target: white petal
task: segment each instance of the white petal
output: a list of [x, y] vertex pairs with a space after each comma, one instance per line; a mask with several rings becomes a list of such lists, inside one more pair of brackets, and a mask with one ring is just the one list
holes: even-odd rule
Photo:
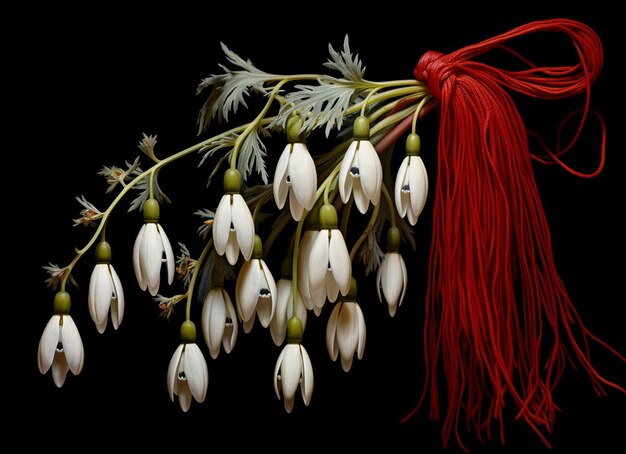
[[351, 282], [351, 263], [349, 253], [343, 236], [337, 228], [331, 231], [331, 235], [329, 250], [329, 256], [330, 268], [341, 293], [344, 297], [348, 293]]
[[227, 313], [227, 316], [230, 321], [229, 325], [225, 327], [224, 335], [223, 337], [222, 344], [226, 353], [230, 353], [232, 350], [236, 342], [238, 333], [238, 326], [237, 315], [233, 304], [227, 292], [222, 289], [223, 296]]
[[280, 156], [276, 166], [275, 175], [274, 173], [273, 191], [274, 199], [278, 209], [282, 209], [286, 200], [287, 195], [289, 191], [289, 188], [286, 182], [287, 173], [290, 156], [290, 152], [293, 144], [287, 144]]
[[160, 224], [157, 224], [157, 229], [159, 233], [160, 238], [162, 242], [162, 247], [165, 254], [165, 258], [166, 262], [168, 277], [168, 284], [172, 284], [174, 278], [175, 272], [175, 257], [172, 249], [171, 244], [163, 228]]
[[232, 221], [236, 232], [237, 240], [240, 249], [243, 256], [246, 261], [250, 260], [253, 251], [255, 235], [254, 222], [250, 211], [243, 197], [239, 194], [234, 194], [233, 198], [232, 213]]
[[294, 147], [288, 167], [290, 177], [292, 184], [290, 192], [295, 194], [295, 196], [301, 206], [310, 211], [315, 202], [315, 196], [317, 185], [317, 177], [315, 164], [310, 154], [306, 145], [298, 142]]
[[336, 304], [332, 311], [328, 321], [326, 332], [326, 339], [327, 349], [332, 360], [336, 361], [338, 354], [338, 346], [336, 340], [337, 328], [337, 324], [339, 313], [343, 304], [342, 302]]
[[362, 311], [360, 307], [356, 302], [354, 304], [356, 311], [358, 326], [358, 342], [356, 351], [358, 359], [362, 359], [366, 342], [366, 326], [364, 317]]
[[75, 323], [70, 315], [65, 315], [61, 317], [63, 323], [60, 327], [60, 337], [65, 355], [66, 360], [70, 369], [74, 375], [78, 375], [82, 370], [84, 359], [84, 353], [83, 344], [79, 332]]
[[354, 302], [345, 302], [342, 307], [339, 313], [337, 325], [337, 333], [336, 337], [342, 362], [342, 366], [349, 363], [351, 366], [351, 360], [357, 349], [359, 332], [357, 315]]
[[281, 373], [283, 396], [286, 399], [293, 399], [300, 382], [302, 371], [302, 358], [298, 344], [288, 344], [285, 348], [285, 354], [281, 366]]
[[304, 298], [304, 303], [308, 309], [312, 309], [313, 306], [311, 298], [311, 293], [309, 279], [309, 266], [310, 254], [316, 237], [319, 231], [315, 230], [306, 230], [302, 235], [300, 243], [298, 258], [298, 268], [297, 266], [298, 274], [297, 278], [298, 280], [298, 287]]
[[371, 200], [378, 197], [377, 191], [380, 192], [380, 182], [379, 177], [382, 171], [379, 172], [381, 165], [379, 157], [370, 141], [366, 140], [361, 140], [358, 153], [361, 187], [367, 199]]
[[402, 162], [396, 176], [394, 192], [395, 204], [399, 215], [403, 218], [406, 216], [407, 206], [408, 204], [404, 202], [402, 190], [402, 186], [405, 184], [405, 180], [409, 159], [408, 157], [405, 157]]
[[178, 393], [179, 403], [181, 408], [184, 412], [188, 412], [191, 405], [192, 399], [192, 395], [188, 381], [179, 381], [177, 391], [178, 389]]
[[287, 347], [285, 347], [281, 352], [278, 358], [275, 366], [274, 375], [274, 388], [276, 395], [279, 400], [281, 399], [280, 389], [282, 389], [282, 378], [279, 382], [278, 376], [279, 378], [279, 371], [281, 367], [285, 354]]
[[212, 230], [214, 246], [216, 251], [219, 255], [224, 255], [229, 236], [232, 215], [231, 204], [231, 195], [226, 194], [222, 196], [215, 212]]
[[275, 309], [275, 304], [278, 292], [277, 291], [276, 284], [272, 274], [263, 260], [259, 260], [261, 266], [262, 276], [262, 288], [269, 289], [270, 293], [269, 297], [266, 296], [258, 298], [257, 302], [256, 311], [260, 322], [264, 329], [268, 327], [274, 315]]
[[362, 187], [362, 178], [358, 179], [355, 179], [353, 183], [353, 196], [355, 204], [357, 208], [361, 214], [365, 214], [369, 207], [369, 200], [364, 191]]
[[239, 254], [240, 249], [237, 240], [236, 232], [232, 230], [229, 233], [228, 240], [226, 246], [226, 250], [225, 255], [229, 264], [234, 266], [237, 262]]
[[143, 242], [143, 237], [145, 233], [146, 228], [146, 224], [143, 224], [136, 238], [133, 249], [133, 265], [135, 273], [136, 278], [141, 289], [144, 292], [147, 288], [147, 282], [144, 276], [141, 263], [140, 254], [141, 245]]
[[326, 275], [325, 281], [326, 295], [330, 302], [334, 302], [337, 300], [339, 293], [339, 287], [331, 270], [327, 270]]
[[312, 364], [309, 356], [305, 348], [300, 345], [300, 350], [302, 358], [302, 367], [303, 365], [302, 375], [301, 390], [302, 396], [305, 406], [308, 406], [312, 397], [314, 386], [314, 377]]
[[295, 399], [295, 397], [293, 397], [289, 399], [287, 398], [284, 399], [284, 406], [287, 413], [291, 413], [292, 410], [294, 405]]
[[316, 237], [310, 253], [309, 266], [309, 280], [311, 292], [324, 284], [326, 273], [329, 263], [329, 230], [320, 230], [319, 234]]
[[252, 329], [253, 328], [256, 317], [255, 313], [253, 313], [253, 315], [249, 320], [243, 321], [243, 328], [245, 333], [249, 333]]
[[381, 282], [384, 268], [386, 264], [388, 257], [388, 252], [384, 257], [381, 263], [378, 268], [376, 278], [376, 285], [377, 295], [380, 303], [384, 302], [382, 296], [381, 291]]
[[69, 367], [64, 354], [65, 353], [55, 352], [54, 356], [54, 360], [52, 364], [52, 374], [53, 380], [55, 384], [58, 388], [62, 387], [66, 378]]
[[191, 393], [197, 402], [202, 403], [205, 398], [208, 386], [208, 380], [209, 380], [207, 363], [198, 345], [194, 343], [187, 343], [183, 353], [184, 357], [184, 370]]
[[[328, 278], [325, 278], [325, 283], [322, 285], [311, 290], [311, 296], [314, 307], [313, 308], [314, 312], [317, 309], [321, 310], [323, 307], [327, 299], [327, 288], [330, 288], [327, 283]], [[338, 293], [338, 288], [335, 290], [331, 287], [331, 291], [335, 291], [335, 299]], [[334, 278], [332, 278], [333, 284], [334, 282]], [[327, 270], [327, 274], [329, 273]]]
[[[90, 292], [89, 296], [94, 298], [93, 306], [94, 308], [94, 314], [92, 314], [92, 319], [97, 325], [103, 323], [108, 317], [109, 312], [113, 295], [113, 284], [111, 275], [107, 264], [97, 264], [94, 269], [90, 282]], [[92, 288], [91, 283], [92, 279], [94, 282], [93, 295], [91, 292]]]
[[140, 256], [141, 264], [150, 294], [154, 296], [157, 294], [160, 284], [160, 277], [163, 253], [163, 246], [156, 223], [147, 223], [140, 251]]
[[[304, 301], [299, 291], [298, 292], [296, 304], [296, 309], [298, 317], [301, 321], [303, 329], [303, 331], [306, 327], [307, 317], [308, 310], [304, 304]], [[287, 319], [291, 318], [293, 314], [293, 306], [292, 304], [288, 306], [288, 315]]]
[[316, 316], [319, 317], [319, 315], [320, 315], [322, 311], [322, 307], [317, 307], [317, 306], [313, 308], [313, 311]]
[[260, 269], [258, 260], [256, 259], [246, 262], [244, 262], [239, 272], [236, 283], [236, 302], [238, 313], [244, 323], [254, 317], [260, 289], [263, 282], [263, 276]]
[[201, 318], [204, 337], [212, 358], [217, 358], [220, 350], [225, 327], [226, 311], [225, 305], [222, 298], [222, 289], [216, 289], [214, 288], [209, 290], [203, 304]]
[[385, 262], [385, 266], [381, 267], [382, 277], [382, 287], [383, 293], [388, 304], [392, 305], [396, 305], [402, 292], [403, 282], [401, 265], [400, 264], [400, 257], [398, 253], [389, 253]]
[[428, 188], [428, 183], [426, 171], [423, 162], [419, 156], [415, 156], [410, 158], [407, 175], [410, 188], [410, 207], [416, 219], [421, 213], [425, 204]]
[[277, 283], [277, 293], [275, 313], [270, 324], [270, 333], [275, 345], [280, 346], [284, 341], [286, 334], [289, 307], [292, 301], [292, 280], [281, 278]]
[[297, 199], [292, 189], [289, 193], [289, 206], [292, 217], [295, 221], [300, 221], [304, 212], [304, 208]]
[[59, 324], [60, 316], [54, 314], [49, 320], [44, 329], [38, 347], [38, 366], [41, 373], [44, 374], [49, 370], [53, 362], [57, 345], [59, 341]]
[[116, 297], [112, 300], [111, 305], [111, 316], [113, 327], [117, 330], [121, 323], [123, 319], [125, 307], [125, 300], [123, 288], [120, 280], [115, 270], [112, 265], [109, 265], [111, 276], [113, 280], [114, 292]]
[[338, 179], [338, 185], [341, 199], [346, 204], [352, 192], [352, 188], [353, 180], [349, 172], [354, 160], [358, 141], [353, 141], [349, 146], [343, 158], [339, 172]]
[[183, 351], [184, 344], [180, 344], [176, 349], [171, 359], [168, 367], [167, 384], [168, 392], [171, 400], [174, 401], [174, 394], [177, 394], [177, 375], [179, 362]]
[[98, 319], [96, 312], [96, 299], [97, 279], [98, 275], [99, 265], [96, 265], [93, 270], [90, 279], [89, 283], [88, 296], [88, 307], [90, 315], [95, 324]]
[[351, 368], [353, 361], [353, 356], [346, 357], [342, 356], [341, 357], [341, 362], [342, 368], [345, 372], [349, 372]]

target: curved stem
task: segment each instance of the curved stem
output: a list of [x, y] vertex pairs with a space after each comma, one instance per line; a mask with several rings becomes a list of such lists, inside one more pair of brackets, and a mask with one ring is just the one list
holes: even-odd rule
[[292, 264], [292, 314], [297, 317], [297, 309], [298, 287], [297, 288], [298, 277], [297, 272], [298, 274], [298, 259], [299, 249], [301, 234], [304, 223], [306, 216], [303, 216], [301, 220], [298, 223], [294, 237], [295, 239], [293, 247]]
[[378, 216], [380, 208], [380, 203], [375, 205], [370, 218], [368, 224], [360, 236], [355, 243], [353, 247], [350, 252], [350, 261], [353, 262], [357, 251], [360, 246], [367, 237], [370, 232], [373, 228]]
[[189, 285], [187, 294], [186, 311], [186, 320], [189, 322], [191, 313], [191, 303], [193, 296], [194, 289], [196, 280], [208, 253], [211, 248], [213, 243], [213, 239], [210, 239], [205, 246], [200, 256], [196, 262], [194, 268], [193, 273]]
[[385, 198], [389, 211], [390, 220], [391, 224], [392, 227], [396, 227], [396, 211], [395, 206], [391, 197], [384, 182], [383, 182], [381, 186], [381, 191], [383, 194]]

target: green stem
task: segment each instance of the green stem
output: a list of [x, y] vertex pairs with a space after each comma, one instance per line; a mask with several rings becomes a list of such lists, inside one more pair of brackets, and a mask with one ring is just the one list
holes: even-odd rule
[[189, 321], [191, 317], [191, 305], [195, 284], [197, 277], [200, 272], [203, 263], [211, 248], [213, 243], [213, 239], [210, 239], [205, 246], [200, 256], [196, 262], [193, 271], [191, 279], [189, 285], [187, 294], [186, 311], [186, 320]]
[[424, 106], [432, 97], [431, 95], [428, 95], [423, 97], [417, 106], [413, 116], [412, 123], [412, 127], [411, 132], [415, 134], [416, 132], [416, 123]]
[[383, 181], [381, 187], [381, 191], [383, 194], [385, 198], [389, 211], [391, 225], [392, 227], [396, 227], [396, 213], [395, 206], [386, 186]]
[[297, 307], [298, 289], [297, 285], [298, 277], [297, 272], [298, 274], [298, 257], [301, 234], [304, 223], [306, 216], [303, 216], [301, 220], [298, 223], [295, 234], [294, 238], [295, 238], [293, 249], [292, 262], [292, 315], [297, 317]]
[[350, 252], [350, 261], [353, 262], [357, 251], [361, 244], [363, 243], [374, 226], [380, 209], [380, 203], [375, 205], [370, 218], [368, 224], [360, 236], [357, 240]]

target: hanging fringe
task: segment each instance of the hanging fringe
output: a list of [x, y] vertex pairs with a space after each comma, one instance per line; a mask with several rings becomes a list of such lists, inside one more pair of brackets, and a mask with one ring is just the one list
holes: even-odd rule
[[[513, 401], [518, 419], [523, 419], [547, 446], [546, 432], [552, 431], [557, 406], [553, 400], [553, 392], [568, 362], [588, 374], [597, 393], [604, 394], [605, 385], [626, 392], [623, 388], [601, 376], [590, 362], [589, 341], [593, 340], [617, 355], [622, 361], [626, 359], [587, 330], [572, 303], [555, 268], [548, 225], [533, 174], [526, 128], [507, 90], [542, 99], [557, 99], [585, 93], [585, 101], [577, 130], [570, 142], [552, 151], [541, 142], [547, 155], [535, 158], [542, 162], [556, 162], [579, 176], [593, 176], [600, 172], [604, 162], [604, 123], [599, 119], [602, 128], [601, 159], [597, 170], [585, 175], [567, 167], [559, 158], [574, 145], [589, 114], [590, 87], [600, 72], [603, 56], [599, 37], [586, 25], [568, 19], [557, 19], [530, 23], [496, 37], [446, 55], [429, 51], [420, 60], [414, 72], [416, 79], [425, 82], [440, 104], [440, 122], [437, 183], [434, 203], [432, 240], [424, 335], [426, 382], [419, 404], [403, 421], [411, 417], [429, 394], [431, 419], [439, 419], [440, 396], [444, 395], [443, 444], [447, 445], [452, 432], [463, 449], [459, 426], [475, 432], [480, 440], [491, 439], [494, 424], [504, 444], [504, 403]], [[572, 66], [538, 66], [503, 45], [508, 40], [537, 32], [556, 32], [568, 35], [578, 56], [578, 63]], [[470, 59], [495, 48], [505, 49], [519, 60], [527, 69], [508, 72]], [[445, 393], [439, 390], [441, 371], [444, 375]]]

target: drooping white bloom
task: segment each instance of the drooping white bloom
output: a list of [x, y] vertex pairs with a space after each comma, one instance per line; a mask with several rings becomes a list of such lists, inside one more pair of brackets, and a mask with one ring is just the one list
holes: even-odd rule
[[351, 262], [345, 239], [337, 227], [337, 216], [335, 208], [331, 205], [325, 204], [320, 210], [320, 223], [321, 229], [316, 237], [310, 253], [309, 266], [309, 283], [311, 291], [314, 289], [325, 288], [328, 299], [332, 302], [336, 301], [339, 292], [345, 296], [350, 288], [351, 278]]
[[233, 304], [226, 290], [222, 287], [217, 287], [209, 290], [204, 300], [202, 312], [202, 326], [204, 337], [210, 352], [212, 358], [216, 359], [219, 353], [222, 345], [226, 353], [230, 353], [236, 342], [238, 333], [238, 328], [237, 315]]
[[363, 214], [367, 212], [370, 200], [374, 206], [379, 204], [382, 181], [382, 166], [378, 155], [372, 143], [368, 140], [355, 140], [350, 145], [344, 156], [339, 172], [339, 176], [338, 185], [341, 198], [345, 204], [353, 193], [355, 203], [359, 211]]
[[399, 214], [403, 218], [406, 216], [411, 225], [415, 225], [419, 216], [423, 209], [426, 202], [428, 191], [428, 178], [425, 166], [419, 154], [419, 141], [416, 134], [410, 134], [407, 140], [407, 155], [403, 160], [401, 164], [396, 177], [394, 194], [396, 207]]
[[343, 371], [349, 372], [353, 361], [354, 354], [361, 360], [364, 352], [366, 338], [366, 330], [365, 321], [361, 310], [358, 304], [354, 301], [340, 301], [335, 305], [328, 322], [326, 334], [327, 349], [334, 362], [340, 354]]
[[274, 373], [274, 389], [279, 400], [282, 394], [286, 411], [290, 413], [293, 408], [295, 396], [298, 386], [300, 386], [301, 394], [305, 405], [308, 406], [311, 399], [314, 387], [314, 377], [312, 365], [310, 358], [306, 350], [301, 344], [295, 343], [289, 343], [283, 349], [277, 360]]
[[263, 327], [268, 327], [274, 315], [278, 295], [275, 281], [265, 261], [261, 258], [262, 248], [260, 237], [256, 236], [255, 241], [254, 252], [251, 260], [243, 263], [236, 280], [236, 306], [238, 315], [243, 323], [244, 328], [244, 332], [248, 333], [252, 328], [257, 314], [260, 322]]
[[172, 283], [175, 272], [175, 257], [169, 240], [165, 232], [158, 222], [146, 222], [141, 228], [139, 233], [135, 241], [133, 251], [133, 264], [136, 277], [141, 289], [145, 291], [147, 288], [153, 297], [158, 293], [160, 283], [161, 266], [164, 261], [167, 268], [168, 284]]
[[299, 221], [305, 210], [310, 211], [315, 202], [315, 196], [317, 185], [317, 174], [314, 162], [305, 143], [290, 143], [287, 144], [278, 161], [274, 177], [273, 191], [276, 204], [279, 209], [283, 208], [288, 194], [289, 196], [289, 204], [291, 215], [295, 221]]
[[[293, 314], [293, 297], [292, 280], [287, 278], [281, 278], [277, 283], [277, 302], [274, 316], [270, 324], [270, 332], [274, 343], [278, 346], [282, 345], [286, 335], [287, 329], [287, 323]], [[297, 316], [301, 321], [303, 329], [306, 327], [307, 309], [304, 304], [304, 300], [298, 289], [298, 298], [296, 304], [296, 308]]]
[[379, 301], [383, 303], [383, 296], [388, 305], [389, 314], [393, 317], [396, 313], [397, 307], [401, 305], [405, 295], [407, 283], [407, 271], [405, 263], [402, 256], [399, 252], [387, 252], [377, 272], [376, 285]]
[[240, 249], [244, 259], [249, 261], [254, 245], [254, 222], [249, 208], [241, 194], [224, 194], [215, 212], [215, 218], [213, 224], [213, 244], [218, 254], [222, 255], [226, 254], [226, 260], [232, 265], [236, 264]]
[[191, 403], [193, 397], [197, 402], [202, 403], [205, 398], [208, 386], [208, 369], [206, 361], [198, 345], [194, 343], [181, 343], [174, 352], [168, 367], [167, 385], [170, 398], [173, 403], [175, 394], [178, 396], [181, 409], [185, 412], [189, 410]]
[[123, 289], [119, 278], [113, 267], [110, 263], [96, 263], [90, 279], [88, 299], [88, 306], [91, 317], [100, 333], [104, 332], [106, 328], [108, 320], [108, 314], [110, 310], [113, 327], [117, 330], [123, 319], [125, 303]]
[[52, 368], [52, 377], [57, 387], [62, 387], [66, 378], [69, 369], [74, 375], [78, 375], [82, 369], [84, 361], [84, 349], [80, 334], [75, 323], [70, 315], [66, 314], [64, 315], [53, 315], [50, 319], [45, 328], [41, 337], [38, 349], [38, 366], [41, 373], [46, 374], [49, 369]]
[[310, 274], [311, 252], [317, 236], [320, 230], [316, 229], [314, 230], [306, 230], [302, 235], [300, 243], [298, 258], [298, 288], [303, 298], [306, 308], [314, 311], [318, 316], [327, 298], [325, 286], [312, 287], [310, 283]]

